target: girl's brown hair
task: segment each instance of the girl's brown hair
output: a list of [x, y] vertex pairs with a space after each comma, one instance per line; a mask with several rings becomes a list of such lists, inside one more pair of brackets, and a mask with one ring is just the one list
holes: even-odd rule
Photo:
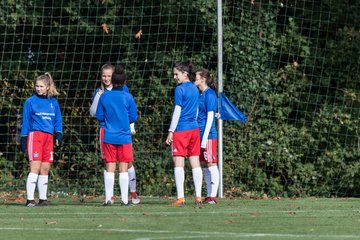
[[186, 72], [190, 81], [194, 82], [195, 80], [195, 73], [193, 69], [194, 68], [192, 62], [190, 60], [186, 60], [188, 61], [178, 62], [173, 65], [173, 69], [174, 68], [182, 72]]
[[196, 73], [200, 75], [201, 77], [205, 79], [206, 84], [211, 88], [216, 91], [216, 84], [214, 79], [212, 75], [208, 69], [203, 68], [201, 69], [196, 70]]

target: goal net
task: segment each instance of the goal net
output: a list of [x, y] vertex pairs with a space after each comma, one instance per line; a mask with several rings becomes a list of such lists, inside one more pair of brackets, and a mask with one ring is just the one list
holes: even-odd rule
[[[172, 63], [189, 59], [198, 67], [208, 68], [216, 78], [218, 53], [217, 42], [217, 2], [206, 0], [189, 1], [157, 0], [99, 0], [21, 1], [3, 0], [0, 4], [0, 81], [1, 86], [0, 109], [0, 186], [3, 191], [23, 190], [29, 169], [27, 157], [19, 151], [19, 132], [23, 103], [34, 91], [34, 81], [38, 75], [50, 71], [61, 94], [58, 98], [63, 115], [64, 143], [61, 148], [55, 148], [55, 160], [51, 169], [49, 191], [56, 193], [96, 194], [103, 193], [103, 164], [100, 158], [98, 139], [98, 122], [88, 114], [93, 93], [100, 84], [100, 68], [104, 63], [122, 64], [128, 77], [127, 84], [136, 101], [139, 112], [133, 144], [139, 194], [149, 196], [174, 195], [175, 189], [171, 152], [165, 142], [173, 110], [173, 92], [175, 85], [172, 74]], [[235, 1], [223, 1], [223, 92], [248, 118], [248, 122], [224, 121], [223, 178], [224, 196], [360, 196], [360, 139], [359, 135], [360, 103], [360, 21], [357, 15], [360, 11], [360, 3], [348, 1], [277, 1], [239, 0]], [[193, 193], [190, 167], [186, 165], [186, 192]]]

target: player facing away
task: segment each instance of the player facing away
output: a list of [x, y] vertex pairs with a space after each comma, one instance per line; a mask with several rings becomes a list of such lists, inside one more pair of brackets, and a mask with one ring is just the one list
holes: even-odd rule
[[[38, 77], [35, 82], [35, 93], [25, 101], [23, 109], [23, 120], [21, 132], [21, 150], [25, 153], [27, 150], [30, 166], [30, 172], [28, 175], [26, 183], [26, 190], [27, 200], [25, 206], [29, 207], [40, 206], [47, 206], [48, 176], [51, 164], [53, 161], [53, 134], [55, 134], [56, 144], [58, 146], [62, 144], [62, 114], [57, 100], [54, 96], [59, 95], [54, 82], [50, 73], [46, 73]], [[34, 197], [36, 186], [37, 186], [39, 194], [39, 201], [37, 204]]]
[[101, 94], [98, 104], [96, 114], [97, 120], [104, 123], [103, 151], [105, 155], [106, 168], [105, 179], [105, 202], [102, 206], [108, 206], [112, 204], [112, 200], [114, 188], [116, 164], [119, 162], [119, 181], [122, 204], [126, 206], [130, 205], [128, 198], [129, 182], [128, 167], [130, 162], [133, 163], [132, 139], [130, 127], [130, 124], [135, 122], [137, 119], [137, 109], [135, 101], [133, 97], [130, 93], [123, 90], [123, 87], [126, 81], [126, 76], [124, 70], [121, 66], [116, 66], [111, 78], [111, 80], [113, 87], [111, 91], [107, 91]]
[[183, 62], [175, 63], [173, 67], [173, 76], [177, 84], [174, 98], [175, 106], [169, 131], [166, 141], [167, 144], [172, 146], [172, 151], [174, 166], [174, 171], [177, 194], [177, 200], [171, 205], [176, 206], [184, 205], [185, 203], [184, 189], [185, 173], [184, 169], [185, 163], [185, 157], [188, 157], [192, 168], [193, 179], [195, 187], [195, 204], [201, 204], [202, 172], [199, 160], [200, 148], [200, 134], [197, 119], [199, 92], [194, 83], [193, 84], [194, 76], [193, 67], [191, 61], [187, 61]]
[[[114, 71], [115, 67], [111, 64], [104, 64], [101, 69], [101, 87], [97, 88], [94, 93], [92, 100], [92, 104], [90, 108], [90, 115], [95, 117], [99, 99], [100, 99], [100, 95], [104, 92], [112, 90], [113, 86], [111, 82], [111, 77]], [[134, 205], [140, 203], [140, 198], [138, 198], [136, 188], [136, 174], [135, 169], [132, 163], [130, 161], [128, 170], [129, 178], [129, 185], [131, 196], [131, 201]], [[104, 185], [105, 183], [106, 168], [105, 155], [103, 149], [104, 128], [105, 122], [99, 122], [99, 138], [101, 157], [103, 161], [105, 166], [104, 173]], [[134, 123], [130, 123], [130, 127], [132, 135], [136, 134]], [[129, 93], [129, 89], [125, 83], [122, 90]]]
[[218, 102], [217, 94], [214, 90], [215, 86], [209, 71], [206, 69], [198, 69], [196, 73], [195, 85], [199, 88], [200, 92], [198, 118], [198, 122], [200, 130], [201, 142], [200, 162], [203, 169], [207, 192], [207, 196], [205, 199], [205, 203], [212, 204], [217, 204], [217, 198], [216, 200], [219, 184], [219, 172], [217, 164], [217, 138], [218, 136], [215, 124], [215, 114], [217, 110]]

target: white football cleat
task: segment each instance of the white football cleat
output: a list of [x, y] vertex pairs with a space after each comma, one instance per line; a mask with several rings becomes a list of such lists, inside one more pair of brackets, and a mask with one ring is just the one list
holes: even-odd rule
[[140, 198], [132, 198], [131, 200], [132, 204], [136, 204], [135, 205], [140, 203], [141, 202]]

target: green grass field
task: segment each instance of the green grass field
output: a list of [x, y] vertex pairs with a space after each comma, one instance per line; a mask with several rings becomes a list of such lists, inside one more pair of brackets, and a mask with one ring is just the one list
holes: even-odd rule
[[269, 200], [245, 200], [241, 199], [225, 200], [221, 199], [217, 205], [205, 205], [198, 207], [192, 204], [192, 198], [188, 198], [188, 205], [181, 207], [172, 207], [170, 201], [162, 198], [142, 198], [142, 204], [132, 207], [124, 207], [117, 203], [109, 207], [102, 207], [100, 198], [93, 199], [80, 202], [78, 199], [62, 198], [52, 199], [49, 207], [40, 207], [26, 208], [23, 203], [9, 202], [0, 204], [0, 239], [32, 239], [36, 240], [47, 239], [87, 239], [143, 239], [275, 239], [360, 239], [360, 199], [320, 199], [312, 198], [289, 200], [291, 199]]

